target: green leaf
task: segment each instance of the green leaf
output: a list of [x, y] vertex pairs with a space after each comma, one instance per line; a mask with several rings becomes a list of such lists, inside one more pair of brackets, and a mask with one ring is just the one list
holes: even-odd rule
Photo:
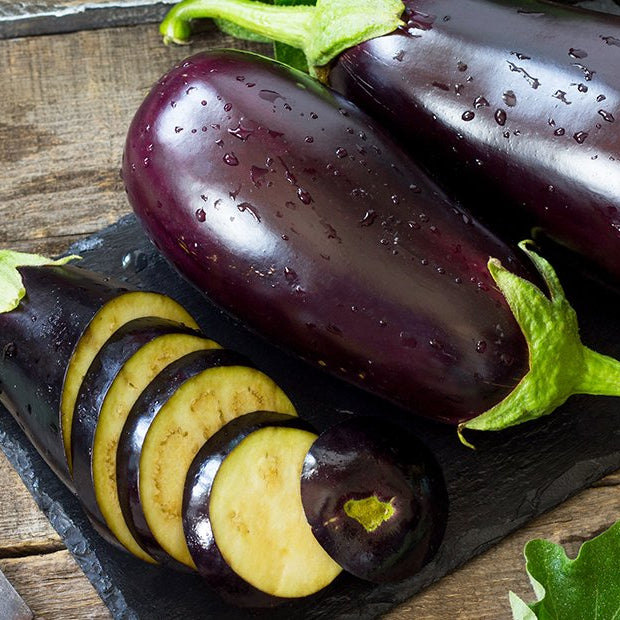
[[608, 530], [596, 537], [582, 544], [576, 559], [570, 560], [562, 547], [546, 540], [532, 540], [525, 545], [526, 568], [535, 590], [538, 600], [528, 605], [511, 591], [510, 599], [514, 620], [620, 620], [620, 520]]
[[25, 295], [26, 291], [23, 285], [22, 280], [17, 268], [24, 266], [61, 265], [66, 263], [71, 260], [80, 258], [79, 256], [71, 255], [57, 260], [53, 260], [40, 255], [17, 252], [9, 250], [0, 250], [0, 313], [8, 312], [16, 308]]

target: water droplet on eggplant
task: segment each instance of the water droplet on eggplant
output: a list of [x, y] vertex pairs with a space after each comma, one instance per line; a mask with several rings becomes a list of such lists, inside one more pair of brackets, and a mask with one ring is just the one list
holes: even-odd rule
[[232, 153], [227, 153], [223, 156], [223, 160], [227, 165], [232, 166], [237, 166], [239, 163], [239, 161], [235, 154], [231, 152]]

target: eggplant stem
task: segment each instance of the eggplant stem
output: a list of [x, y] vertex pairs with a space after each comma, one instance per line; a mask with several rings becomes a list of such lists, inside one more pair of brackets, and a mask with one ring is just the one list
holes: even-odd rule
[[556, 273], [547, 261], [528, 247], [529, 241], [519, 243], [522, 250], [527, 253], [546, 283], [548, 290], [548, 296], [536, 286], [505, 269], [498, 260], [491, 258], [488, 264], [489, 271], [505, 297], [527, 341], [529, 352], [529, 370], [510, 394], [489, 410], [459, 425], [458, 436], [466, 446], [473, 447], [463, 436], [464, 429], [483, 430], [499, 430], [550, 414], [573, 394], [620, 396], [620, 362], [614, 358], [592, 351], [581, 342], [576, 314], [566, 297]]
[[389, 33], [404, 24], [400, 18], [404, 10], [404, 4], [399, 0], [321, 0], [314, 5], [273, 5], [255, 0], [184, 0], [171, 9], [160, 24], [160, 31], [165, 43], [187, 43], [191, 36], [191, 20], [205, 18], [226, 20], [253, 33], [302, 50], [306, 56], [311, 72], [317, 74], [318, 68], [326, 65], [344, 50], [369, 39]]

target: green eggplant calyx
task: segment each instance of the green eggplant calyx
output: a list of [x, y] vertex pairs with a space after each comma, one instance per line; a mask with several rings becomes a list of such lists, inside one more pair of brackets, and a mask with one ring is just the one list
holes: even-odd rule
[[62, 265], [74, 259], [78, 259], [81, 257], [74, 255], [63, 257], [57, 260], [50, 259], [38, 254], [31, 254], [7, 250], [0, 250], [0, 313], [6, 313], [17, 308], [26, 293], [18, 268], [28, 266]]
[[373, 532], [394, 515], [395, 510], [392, 501], [385, 502], [380, 500], [375, 494], [368, 497], [360, 499], [350, 499], [344, 505], [344, 511], [347, 516], [355, 520], [361, 524], [367, 532]]
[[191, 20], [202, 18], [224, 20], [258, 35], [303, 50], [312, 73], [316, 73], [316, 69], [326, 65], [342, 52], [355, 45], [373, 38], [390, 33], [403, 24], [401, 17], [405, 5], [399, 0], [317, 0], [316, 5], [273, 5], [253, 0], [183, 0], [169, 11], [160, 25], [160, 31], [166, 43], [187, 43], [191, 36]]
[[489, 410], [459, 425], [458, 430], [459, 437], [466, 446], [473, 447], [463, 436], [463, 430], [499, 430], [550, 414], [573, 394], [620, 396], [620, 361], [598, 353], [588, 348], [581, 342], [576, 313], [568, 301], [554, 269], [546, 260], [528, 247], [531, 242], [523, 240], [519, 245], [534, 264], [548, 287], [548, 296], [535, 285], [505, 269], [497, 259], [491, 258], [488, 263], [488, 268], [496, 284], [502, 292], [524, 335], [529, 348], [529, 369], [511, 393]]

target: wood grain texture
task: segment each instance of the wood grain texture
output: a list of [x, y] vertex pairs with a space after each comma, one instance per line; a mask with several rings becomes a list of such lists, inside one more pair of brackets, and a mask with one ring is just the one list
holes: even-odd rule
[[[87, 235], [111, 223], [129, 211], [119, 174], [122, 149], [126, 130], [137, 107], [154, 82], [170, 67], [192, 53], [207, 47], [233, 45], [233, 40], [222, 36], [212, 28], [204, 33], [190, 46], [168, 48], [162, 44], [156, 27], [138, 26], [50, 36], [0, 41], [0, 65], [9, 71], [0, 105], [0, 246], [24, 249], [29, 245], [40, 251], [58, 250], [69, 245], [79, 235]], [[237, 45], [245, 49], [269, 50], [256, 44]]]
[[[53, 254], [129, 212], [118, 173], [125, 131], [134, 112], [149, 88], [171, 65], [201, 48], [234, 44], [209, 29], [188, 48], [163, 47], [154, 26], [142, 26], [0, 41], [0, 64], [4, 69], [3, 96], [0, 103], [0, 246]], [[619, 473], [609, 477], [537, 520], [389, 614], [389, 620], [490, 620], [510, 618], [507, 594], [511, 588], [528, 601], [532, 598], [522, 556], [523, 544], [532, 537], [545, 537], [567, 545], [574, 552], [580, 542], [605, 529], [620, 517]], [[4, 457], [0, 457], [0, 567], [39, 618], [62, 620], [109, 617], [109, 613], [45, 519]], [[234, 42], [235, 47], [266, 49], [259, 46]]]
[[36, 555], [19, 558], [0, 559], [0, 568], [32, 611], [37, 619], [60, 620], [110, 619], [110, 614], [91, 585], [81, 572], [75, 561], [65, 549], [50, 554]]
[[4, 456], [0, 451], [0, 558], [12, 557], [25, 554], [54, 552], [64, 548], [60, 538], [39, 509], [17, 474]]

